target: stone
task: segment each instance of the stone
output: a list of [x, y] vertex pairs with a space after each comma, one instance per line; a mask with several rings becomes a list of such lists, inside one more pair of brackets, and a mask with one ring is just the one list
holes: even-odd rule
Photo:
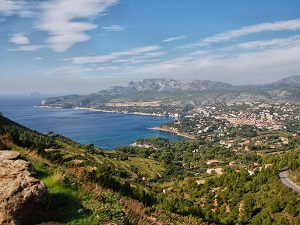
[[14, 225], [29, 224], [36, 224], [41, 213], [48, 208], [50, 203], [48, 191], [44, 183], [35, 178], [35, 170], [28, 162], [18, 159], [20, 155], [19, 153], [12, 151], [0, 151], [0, 224], [10, 224]]
[[19, 158], [20, 157], [20, 153], [15, 151], [6, 150], [2, 150], [0, 153], [0, 161], [3, 160], [14, 160]]

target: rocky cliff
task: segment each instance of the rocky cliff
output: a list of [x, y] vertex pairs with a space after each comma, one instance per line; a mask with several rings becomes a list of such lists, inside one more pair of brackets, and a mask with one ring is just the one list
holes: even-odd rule
[[4, 151], [0, 151], [0, 224], [14, 224], [18, 225], [25, 224], [37, 224], [39, 218], [39, 214], [45, 210], [49, 205], [49, 195], [45, 184], [34, 177], [35, 172], [32, 166], [26, 161], [19, 159], [20, 154], [18, 152], [10, 151]]
[[103, 91], [99, 91], [98, 93], [114, 94], [119, 93], [124, 93], [145, 92], [161, 92], [168, 91], [166, 92], [183, 91], [199, 91], [215, 89], [229, 89], [233, 86], [227, 83], [205, 80], [185, 80], [163, 79], [145, 79], [139, 82], [135, 82], [131, 81], [126, 87], [119, 86], [115, 86]]

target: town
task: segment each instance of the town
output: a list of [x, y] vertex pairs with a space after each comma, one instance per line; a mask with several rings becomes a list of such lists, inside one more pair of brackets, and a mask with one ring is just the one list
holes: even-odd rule
[[[198, 108], [194, 110], [192, 115], [188, 115], [181, 120], [177, 120], [161, 125], [160, 128], [181, 134], [187, 135], [193, 138], [199, 138], [213, 141], [217, 141], [228, 148], [238, 148], [235, 150], [241, 150], [242, 148], [247, 150], [279, 149], [284, 145], [289, 145], [289, 137], [297, 137], [300, 132], [300, 125], [299, 121], [300, 117], [300, 105], [282, 104], [243, 103], [245, 104], [242, 104], [209, 106], [204, 108]], [[275, 133], [277, 136], [278, 144], [273, 141], [268, 141], [268, 136], [261, 138], [265, 135], [270, 135]], [[278, 134], [284, 135], [279, 137]], [[240, 138], [242, 135], [243, 139]]]

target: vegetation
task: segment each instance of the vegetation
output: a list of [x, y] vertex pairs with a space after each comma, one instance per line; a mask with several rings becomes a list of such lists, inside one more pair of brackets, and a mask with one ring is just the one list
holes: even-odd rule
[[[136, 141], [136, 146], [122, 146], [113, 151], [105, 151], [96, 147], [92, 144], [82, 145], [60, 135], [50, 132], [44, 135], [31, 130], [0, 116], [0, 143], [7, 148], [20, 152], [24, 158], [31, 162], [37, 171], [38, 177], [47, 185], [52, 201], [50, 209], [40, 218], [45, 221], [54, 221], [71, 224], [211, 224], [300, 224], [300, 205], [298, 195], [281, 184], [277, 176], [278, 170], [284, 167], [289, 167], [291, 176], [294, 182], [299, 182], [300, 160], [300, 141], [298, 136], [287, 132], [272, 132], [260, 130], [253, 126], [238, 126], [227, 130], [228, 136], [220, 136], [218, 132], [213, 132], [220, 126], [213, 127], [213, 122], [211, 132], [202, 134], [191, 140], [177, 140], [173, 141], [161, 138], [144, 138]], [[187, 123], [191, 128], [195, 122], [189, 119], [184, 119], [179, 123], [183, 128]], [[215, 122], [223, 124], [222, 119]], [[274, 150], [268, 147], [273, 146], [277, 146]]]

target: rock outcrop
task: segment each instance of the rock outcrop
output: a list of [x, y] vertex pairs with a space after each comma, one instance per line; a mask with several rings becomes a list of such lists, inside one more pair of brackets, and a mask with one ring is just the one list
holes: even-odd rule
[[35, 224], [39, 221], [39, 216], [49, 205], [49, 194], [44, 183], [34, 178], [35, 172], [34, 168], [26, 161], [17, 158], [21, 155], [17, 152], [11, 151], [0, 151], [0, 224], [9, 224], [13, 225], [30, 224]]

